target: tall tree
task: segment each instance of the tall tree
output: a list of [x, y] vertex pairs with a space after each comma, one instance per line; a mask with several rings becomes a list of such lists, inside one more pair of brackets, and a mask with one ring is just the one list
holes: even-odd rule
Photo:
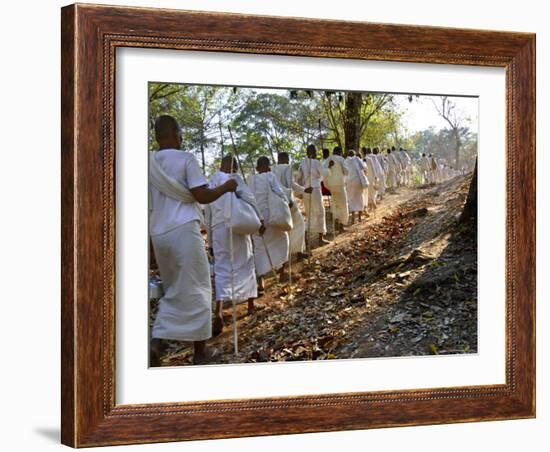
[[450, 100], [448, 96], [442, 96], [439, 100], [439, 102], [432, 100], [437, 112], [449, 125], [454, 138], [455, 150], [455, 167], [460, 169], [460, 152], [462, 143], [461, 138], [461, 129], [463, 129], [462, 123], [464, 119], [457, 110], [455, 103]]
[[478, 188], [477, 178], [478, 168], [477, 157], [476, 160], [475, 167], [470, 184], [467, 198], [459, 221], [463, 223], [473, 220], [477, 219], [478, 201]]
[[345, 97], [344, 131], [345, 137], [345, 148], [358, 150], [359, 146], [361, 134], [361, 115], [362, 93], [358, 92], [346, 92]]

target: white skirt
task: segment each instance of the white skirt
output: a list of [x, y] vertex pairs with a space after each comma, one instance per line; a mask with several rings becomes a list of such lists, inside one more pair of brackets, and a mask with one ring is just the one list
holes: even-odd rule
[[331, 211], [335, 219], [339, 221], [341, 224], [345, 225], [348, 223], [349, 217], [348, 199], [346, 187], [344, 186], [331, 186], [330, 189], [332, 195], [331, 198]]
[[[252, 241], [250, 235], [245, 235], [233, 233], [233, 294], [235, 302], [242, 302], [257, 297], [257, 286]], [[218, 301], [232, 300], [231, 267], [231, 259], [229, 241], [229, 230], [223, 223], [215, 226], [212, 233], [213, 237], [214, 265], [215, 298]]]
[[306, 227], [307, 233], [319, 233], [326, 234], [326, 225], [325, 212], [322, 195], [321, 188], [317, 188], [313, 188], [312, 194], [304, 193], [303, 197], [305, 213], [308, 223]]
[[370, 184], [367, 189], [368, 195], [368, 205], [374, 207], [376, 206], [377, 195], [377, 191], [373, 184]]
[[291, 210], [293, 225], [293, 227], [289, 233], [290, 251], [292, 254], [304, 252], [305, 246], [305, 224], [304, 219], [296, 203], [295, 202]]
[[159, 300], [159, 309], [152, 330], [152, 338], [186, 341], [199, 341], [209, 339], [211, 335], [211, 303], [212, 294], [210, 278], [210, 270], [206, 254], [204, 241], [201, 236], [198, 221], [191, 221], [161, 235], [151, 236], [156, 258], [163, 283], [165, 295]]
[[365, 209], [364, 187], [359, 183], [348, 182], [346, 188], [347, 188], [348, 202], [350, 212], [361, 212]]
[[[262, 276], [272, 271], [272, 268], [277, 271], [288, 260], [289, 242], [289, 236], [287, 232], [268, 226], [267, 225], [263, 236], [253, 235], [255, 267], [257, 276]], [[265, 251], [267, 247], [269, 254]]]

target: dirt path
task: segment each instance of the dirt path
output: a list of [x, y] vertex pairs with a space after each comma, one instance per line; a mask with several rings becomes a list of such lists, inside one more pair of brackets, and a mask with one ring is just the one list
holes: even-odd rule
[[[425, 189], [400, 188], [397, 192], [386, 196], [376, 211], [361, 223], [351, 226], [328, 245], [314, 249], [308, 262], [293, 265], [293, 286], [290, 294], [287, 286], [271, 281], [264, 296], [256, 302], [263, 307], [251, 316], [246, 316], [246, 306], [238, 305], [239, 355], [234, 357], [230, 308], [225, 313], [227, 326], [223, 333], [209, 342], [217, 353], [213, 363], [225, 363], [415, 355], [431, 353], [460, 353], [476, 351], [477, 337], [475, 330], [477, 315], [475, 273], [476, 245], [452, 227], [464, 201], [468, 180], [456, 179], [439, 186]], [[189, 364], [193, 353], [188, 345], [172, 342], [162, 360], [164, 366]]]

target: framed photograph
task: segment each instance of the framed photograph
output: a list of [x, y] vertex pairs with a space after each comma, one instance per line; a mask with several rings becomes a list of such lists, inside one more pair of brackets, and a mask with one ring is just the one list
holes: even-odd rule
[[526, 418], [535, 417], [535, 35], [521, 33], [75, 4], [62, 10], [62, 443], [80, 447]]

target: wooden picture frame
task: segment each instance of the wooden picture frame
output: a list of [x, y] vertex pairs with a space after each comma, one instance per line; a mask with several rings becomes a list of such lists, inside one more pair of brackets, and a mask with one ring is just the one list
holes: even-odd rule
[[[76, 4], [62, 8], [62, 382], [62, 443], [75, 447], [188, 440], [492, 420], [535, 417], [535, 34], [382, 24], [151, 9], [84, 5]], [[312, 396], [135, 405], [115, 405], [115, 99], [115, 50], [119, 47], [138, 47], [393, 61], [503, 67], [506, 73], [506, 383], [501, 385], [318, 395]], [[324, 33], [305, 33], [309, 29], [323, 29]]]

